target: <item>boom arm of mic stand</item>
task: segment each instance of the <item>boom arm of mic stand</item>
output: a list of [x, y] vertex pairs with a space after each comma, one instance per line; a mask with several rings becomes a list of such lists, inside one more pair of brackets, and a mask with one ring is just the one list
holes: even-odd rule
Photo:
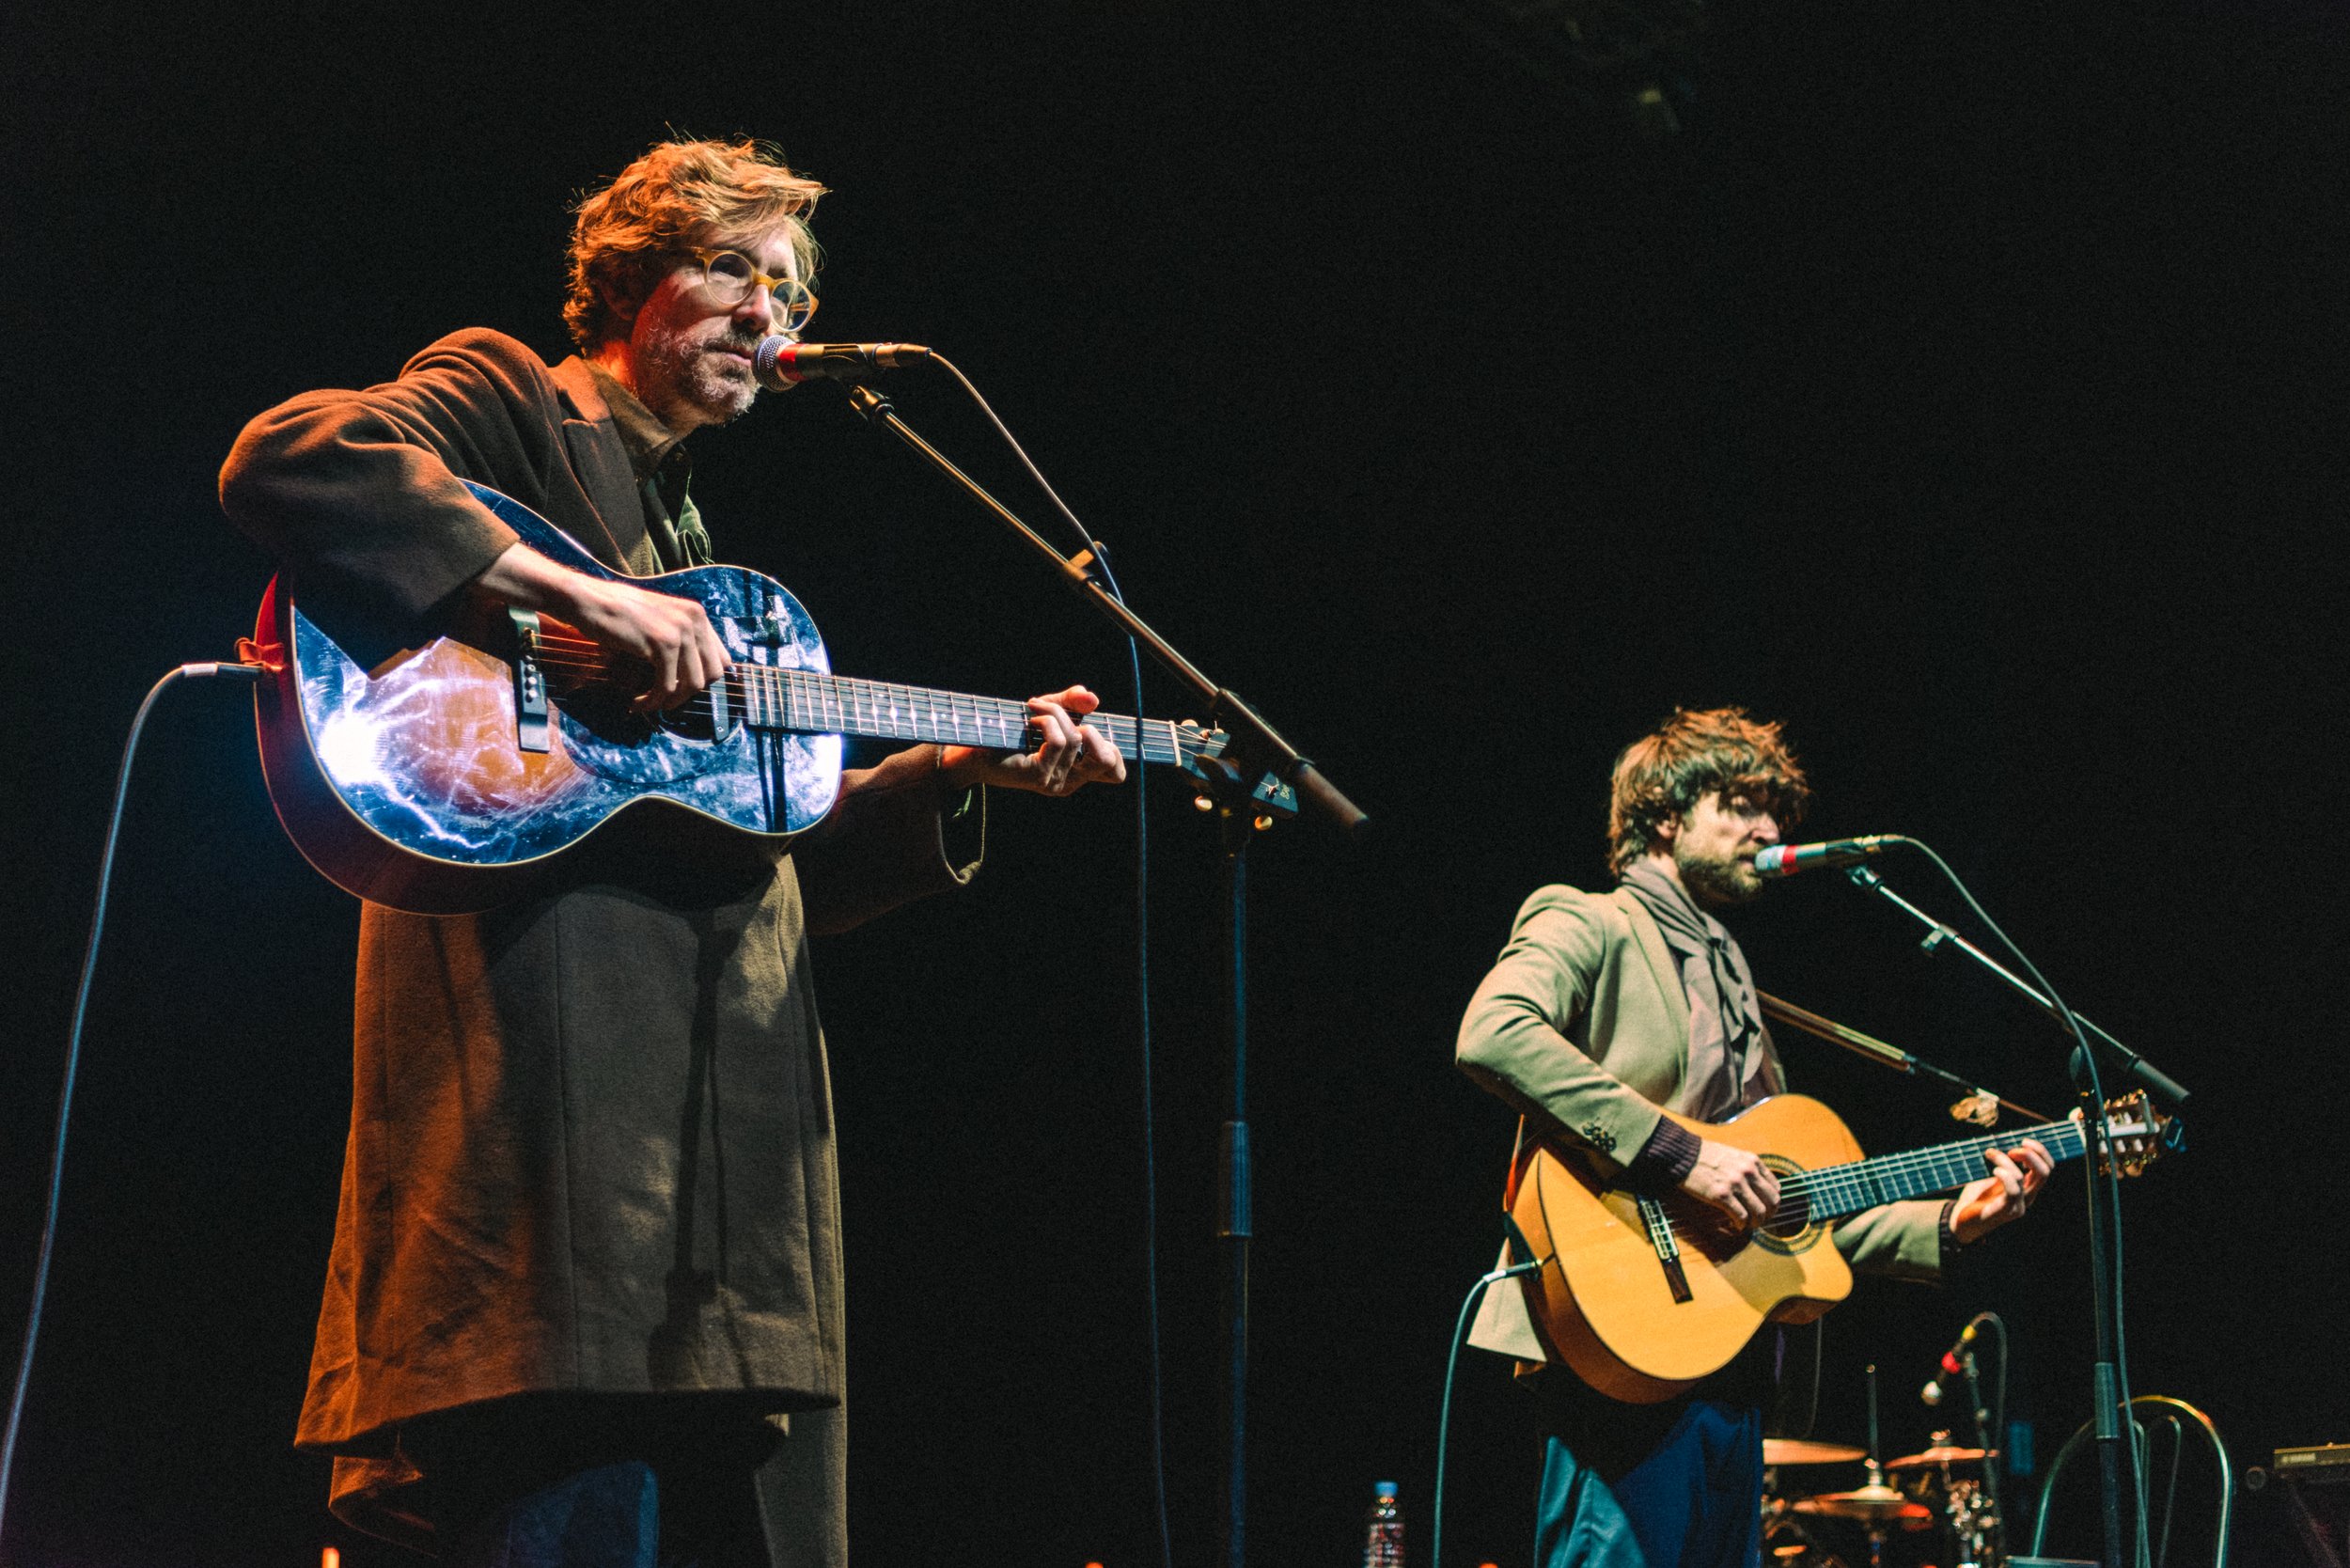
[[1757, 991], [1758, 1001], [1766, 1016], [1843, 1047], [1866, 1058], [1911, 1076], [1924, 1075], [1969, 1096], [1987, 1094], [1998, 1105], [2038, 1123], [2052, 1119], [1982, 1088], [1911, 1053], [1768, 994]]
[[[1953, 930], [1890, 889], [1876, 872], [1863, 865], [1848, 869], [1847, 875], [1856, 886], [1879, 895], [1930, 929], [1923, 944], [1929, 954], [1946, 942], [1956, 947], [2062, 1027], [2063, 1012], [2040, 992]], [[2071, 1016], [2086, 1034], [2099, 1042], [2123, 1076], [2176, 1108], [2184, 1108], [2190, 1092], [2089, 1018], [2076, 1011]]]
[[[1114, 596], [1089, 572], [1090, 552], [1068, 557], [904, 423], [885, 398], [866, 384], [849, 386], [850, 400], [860, 416], [885, 428], [979, 502], [1052, 565], [1072, 589], [1125, 635], [1135, 639], [1209, 706], [1204, 720], [1225, 729], [1231, 739], [1228, 749], [1278, 778], [1342, 831], [1357, 835], [1370, 818], [1236, 694], [1209, 678]], [[1262, 805], [1262, 793], [1251, 790], [1243, 776], [1231, 782]]]

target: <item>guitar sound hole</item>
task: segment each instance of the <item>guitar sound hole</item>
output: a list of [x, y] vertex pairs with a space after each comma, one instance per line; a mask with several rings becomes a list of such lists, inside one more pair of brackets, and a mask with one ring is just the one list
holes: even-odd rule
[[1792, 1197], [1783, 1196], [1779, 1207], [1779, 1217], [1763, 1229], [1766, 1235], [1781, 1239], [1792, 1239], [1810, 1228], [1810, 1222], [1808, 1200], [1799, 1195]]
[[648, 666], [616, 663], [611, 669], [567, 677], [558, 667], [549, 680], [550, 698], [566, 718], [596, 740], [616, 747], [638, 747], [661, 734], [690, 741], [710, 741], [713, 736], [713, 708], [706, 693], [671, 709], [639, 714], [632, 706], [634, 696], [649, 687], [652, 677]]
[[707, 742], [714, 737], [713, 713], [708, 698], [704, 697], [675, 709], [663, 711], [652, 716], [659, 727], [672, 735], [688, 741]]
[[1812, 1226], [1808, 1194], [1801, 1190], [1800, 1179], [1804, 1174], [1802, 1168], [1784, 1157], [1765, 1155], [1765, 1162], [1780, 1183], [1781, 1191], [1778, 1216], [1756, 1235], [1757, 1245], [1784, 1255], [1806, 1249]]

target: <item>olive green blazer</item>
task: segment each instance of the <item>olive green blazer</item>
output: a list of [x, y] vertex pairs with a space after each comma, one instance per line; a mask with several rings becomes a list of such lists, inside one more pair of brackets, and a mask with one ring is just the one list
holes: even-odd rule
[[[1470, 1077], [1535, 1121], [1529, 1131], [1568, 1134], [1617, 1169], [1644, 1146], [1665, 1108], [1686, 1113], [1689, 1014], [1677, 964], [1654, 919], [1627, 890], [1590, 894], [1563, 885], [1539, 888], [1521, 906], [1506, 947], [1469, 1003], [1457, 1038], [1456, 1061]], [[1923, 1279], [1940, 1277], [1940, 1200], [1891, 1203], [1850, 1217], [1835, 1231], [1836, 1244], [1856, 1269]], [[1469, 1342], [1534, 1361], [1545, 1359], [1519, 1291], [1489, 1290]], [[1774, 1094], [1785, 1089], [1783, 1072], [1765, 1030], [1763, 1080]]]

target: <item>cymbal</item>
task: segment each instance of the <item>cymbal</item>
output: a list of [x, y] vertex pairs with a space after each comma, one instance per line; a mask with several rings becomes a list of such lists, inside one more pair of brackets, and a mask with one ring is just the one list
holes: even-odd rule
[[1884, 1463], [1883, 1467], [1888, 1470], [1902, 1470], [1952, 1465], [1975, 1464], [1996, 1456], [1998, 1450], [1944, 1446], [1932, 1447], [1916, 1454], [1900, 1457]]
[[1871, 1524], [1885, 1524], [1906, 1530], [1926, 1529], [1935, 1518], [1931, 1510], [1907, 1498], [1892, 1487], [1877, 1484], [1841, 1493], [1825, 1494], [1798, 1500], [1792, 1505], [1795, 1513], [1858, 1519]]
[[1865, 1459], [1866, 1450], [1856, 1446], [1799, 1439], [1765, 1437], [1762, 1442], [1763, 1461], [1766, 1466], [1847, 1463]]

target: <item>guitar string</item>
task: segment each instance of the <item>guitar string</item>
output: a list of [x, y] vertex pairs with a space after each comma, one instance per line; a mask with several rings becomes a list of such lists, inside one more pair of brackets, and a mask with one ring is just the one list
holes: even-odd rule
[[[1934, 1173], [1935, 1183], [1919, 1193], [1899, 1192], [1898, 1197], [1919, 1196], [1965, 1184], [1978, 1176], [1968, 1157], [2002, 1144], [2005, 1138], [1996, 1135], [1947, 1145], [1788, 1174], [1780, 1183], [1782, 1199], [1858, 1200], [1862, 1208], [1885, 1200], [1881, 1185], [1888, 1180]], [[2066, 1147], [2050, 1150], [2060, 1160], [2075, 1157], [2073, 1139], [2059, 1130], [2077, 1125], [2060, 1121], [2018, 1130], [2006, 1137], [2032, 1137], [2046, 1131], [2049, 1140]], [[1762, 1222], [1764, 1227], [1812, 1215], [1813, 1204], [1782, 1201]], [[1664, 1201], [1686, 1216], [1700, 1200], [1677, 1193]], [[1709, 1210], [1700, 1210], [1699, 1216], [1709, 1221], [1700, 1229], [1708, 1232], [1719, 1230]]]
[[[1022, 748], [1036, 736], [1033, 716], [1017, 700], [950, 693], [791, 667], [737, 664], [723, 680], [731, 706], [780, 708], [788, 712], [814, 709], [820, 714], [863, 724], [869, 713], [877, 725], [883, 712], [906, 714], [896, 723], [955, 727], [957, 741], [1017, 740]], [[1096, 713], [1085, 715], [1077, 722], [1107, 736], [1130, 758], [1142, 744], [1154, 747], [1144, 760], [1184, 761], [1207, 748], [1207, 737], [1170, 720], [1137, 720], [1128, 715]], [[541, 668], [603, 676], [611, 675], [614, 666], [601, 658], [548, 657], [542, 652], [538, 661]], [[691, 717], [714, 717], [715, 703], [698, 696], [666, 713]], [[999, 733], [963, 735], [962, 730], [983, 731], [992, 727]], [[919, 738], [916, 729], [896, 738]], [[767, 689], [753, 694], [753, 683]]]
[[[1016, 724], [1022, 735], [1033, 731], [1033, 718], [1023, 704], [1011, 699], [978, 697], [783, 666], [736, 664], [721, 682], [730, 697], [740, 697], [746, 707], [765, 706], [779, 698], [786, 708], [809, 708], [864, 722], [869, 713], [877, 724], [886, 713], [898, 723], [947, 722], [960, 729], [994, 727], [1009, 736]], [[1154, 741], [1156, 726], [1167, 725], [1170, 737], [1169, 757], [1200, 749], [1205, 742], [1187, 734], [1171, 720], [1136, 720], [1122, 714], [1087, 714], [1080, 723], [1119, 739], [1137, 726]], [[540, 666], [607, 676], [613, 667], [601, 658], [550, 658], [541, 656]], [[669, 711], [703, 717], [714, 713], [714, 704], [699, 696]]]
[[[2076, 1138], [2079, 1123], [2068, 1121], [2037, 1124], [2003, 1135], [1991, 1135], [1920, 1151], [1914, 1151], [1789, 1174], [1780, 1181], [1781, 1197], [1861, 1198], [1863, 1208], [1884, 1200], [1870, 1189], [1886, 1178], [1925, 1174], [1937, 1167], [1955, 1166], [1957, 1179], [1933, 1185], [1916, 1197], [1963, 1184], [1977, 1178], [1967, 1157], [2004, 1144], [2011, 1137], [2041, 1137], [2041, 1141], [2064, 1146], [2049, 1150], [2060, 1162], [2086, 1152], [2086, 1138]], [[1811, 1216], [1811, 1205], [1783, 1202], [1762, 1220], [1763, 1227]], [[1684, 1211], [1701, 1200], [1677, 1194], [1664, 1201]], [[1699, 1228], [1701, 1234], [1718, 1231], [1717, 1223]]]
[[[1029, 721], [1025, 705], [1017, 700], [943, 692], [901, 683], [842, 676], [828, 671], [736, 662], [723, 680], [730, 690], [744, 691], [760, 676], [757, 683], [781, 685], [788, 698], [793, 685], [810, 684], [834, 689], [795, 694], [820, 702], [829, 699], [837, 706], [869, 705], [886, 698], [901, 707], [915, 709], [949, 707], [959, 719], [1008, 723], [1017, 717], [1025, 727]], [[576, 651], [582, 656], [540, 657], [541, 666], [610, 676], [615, 667], [593, 642], [541, 635], [540, 648]], [[1083, 721], [1097, 727], [1167, 724], [1181, 733], [1171, 721], [1136, 720], [1123, 715], [1093, 713]]]
[[[821, 672], [776, 670], [772, 678], [728, 674], [720, 684], [731, 706], [839, 716], [857, 723], [954, 726], [960, 730], [994, 730], [1006, 735], [1033, 731], [1036, 717], [1022, 703], [830, 676]], [[1136, 720], [1121, 714], [1093, 713], [1078, 721], [1104, 733], [1125, 737], [1139, 726], [1154, 740], [1164, 725], [1172, 748], [1197, 750], [1206, 743], [1170, 720]], [[716, 704], [706, 696], [698, 696], [668, 711], [701, 717], [713, 713]], [[605, 666], [575, 665], [550, 659], [541, 667], [603, 674]]]
[[2013, 1138], [2039, 1137], [2043, 1142], [2067, 1145], [2060, 1157], [2073, 1158], [2072, 1143], [2076, 1123], [2053, 1122], [2019, 1129], [2005, 1135], [1994, 1134], [1923, 1150], [1906, 1152], [1794, 1173], [1782, 1182], [1782, 1190], [1809, 1191], [1816, 1184], [1822, 1186], [1848, 1186], [1862, 1190], [1872, 1184], [1955, 1168], [1966, 1172], [1966, 1181], [1982, 1173], [1972, 1169], [1976, 1157], [1990, 1149], [2003, 1147]]
[[[870, 706], [879, 698], [888, 698], [908, 709], [949, 707], [965, 710], [959, 716], [979, 722], [1029, 721], [1025, 705], [1017, 700], [953, 693], [797, 667], [735, 663], [723, 680], [731, 690], [744, 692], [754, 682], [784, 688], [777, 695], [831, 702], [835, 707]], [[566, 644], [591, 651], [588, 657], [540, 658], [540, 666], [600, 675], [612, 675], [614, 667], [592, 644]], [[1098, 726], [1131, 726], [1138, 721], [1123, 714], [1088, 714], [1083, 722]], [[834, 689], [791, 692], [793, 685]], [[1145, 725], [1173, 724], [1163, 720], [1142, 720]]]
[[[758, 683], [758, 688], [730, 680], [726, 682], [728, 711], [758, 728], [798, 729], [809, 733], [854, 732], [902, 738], [935, 738], [1024, 747], [1040, 737], [1035, 718], [1021, 706], [981, 711], [963, 703], [865, 690], [845, 692], [808, 688], [798, 683]], [[1109, 738], [1131, 757], [1136, 745], [1149, 745], [1151, 760], [1181, 760], [1206, 748], [1207, 739], [1167, 720], [1136, 721], [1124, 715], [1094, 713], [1076, 722]], [[679, 717], [714, 719], [718, 704], [706, 698], [697, 698], [663, 712]], [[767, 717], [771, 713], [807, 722], [777, 725]]]

